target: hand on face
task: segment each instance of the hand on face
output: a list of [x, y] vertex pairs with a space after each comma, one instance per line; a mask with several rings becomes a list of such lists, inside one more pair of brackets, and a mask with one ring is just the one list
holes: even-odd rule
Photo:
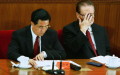
[[94, 21], [94, 17], [88, 13], [87, 13], [83, 19], [83, 21], [81, 18], [77, 18], [79, 19], [79, 23], [80, 29], [84, 34], [86, 31], [89, 27], [90, 26], [92, 25]]

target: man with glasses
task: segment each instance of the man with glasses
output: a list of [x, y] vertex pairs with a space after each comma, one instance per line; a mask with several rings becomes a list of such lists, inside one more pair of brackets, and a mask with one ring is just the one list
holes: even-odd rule
[[95, 9], [94, 4], [89, 0], [82, 0], [76, 4], [76, 13], [77, 21], [75, 21], [71, 23], [63, 28], [63, 34], [65, 49], [66, 47], [67, 58], [85, 59], [86, 59], [97, 56], [101, 55], [105, 56], [103, 55], [108, 55], [110, 54], [110, 50], [109, 43], [105, 29], [103, 27], [98, 25], [94, 23], [94, 19]]
[[48, 28], [50, 27], [49, 23], [51, 19], [50, 15], [49, 14], [46, 10], [42, 9], [38, 9], [34, 11], [33, 12], [31, 16], [31, 25], [21, 29], [14, 32], [13, 33], [11, 42], [9, 46], [8, 54], [8, 58], [13, 60], [22, 61], [24, 59], [28, 61], [31, 65], [36, 66], [35, 60], [39, 60], [41, 61], [45, 59], [60, 59], [60, 55], [62, 59], [66, 59], [65, 58], [66, 55], [64, 50], [59, 41], [58, 42], [57, 32], [51, 29]]

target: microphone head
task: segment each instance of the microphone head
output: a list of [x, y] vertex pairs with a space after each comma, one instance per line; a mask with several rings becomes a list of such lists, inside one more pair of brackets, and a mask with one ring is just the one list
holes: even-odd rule
[[82, 68], [79, 66], [75, 65], [71, 63], [70, 64], [70, 68], [76, 71], [78, 71]]
[[64, 75], [65, 73], [65, 71], [61, 69], [60, 71], [60, 69], [56, 71], [59, 73], [57, 74]]
[[49, 73], [50, 74], [54, 74], [54, 70], [46, 70], [45, 72]]

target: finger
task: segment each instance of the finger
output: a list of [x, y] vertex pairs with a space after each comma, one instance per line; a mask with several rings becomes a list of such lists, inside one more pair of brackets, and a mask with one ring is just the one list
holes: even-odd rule
[[39, 58], [42, 62], [44, 59], [43, 54], [42, 56], [41, 54]]
[[31, 62], [33, 66], [37, 65], [35, 61], [33, 59]]
[[37, 60], [37, 55], [35, 58], [36, 62]]
[[36, 57], [34, 57], [33, 60], [36, 60]]
[[93, 17], [91, 16], [90, 15], [89, 21], [92, 21]]
[[81, 20], [82, 19], [78, 18], [79, 22], [79, 25], [81, 25]]
[[37, 61], [37, 56], [39, 55], [36, 55], [33, 59]]
[[39, 54], [36, 56], [36, 60], [39, 61], [39, 57], [38, 59], [39, 55]]
[[41, 58], [43, 62], [44, 59], [44, 53], [41, 53]]
[[92, 25], [94, 22], [94, 18], [93, 15], [90, 21], [92, 22], [90, 24]]
[[36, 59], [38, 61], [39, 61], [38, 56], [37, 54]]
[[44, 61], [44, 57], [42, 57], [42, 61]]
[[86, 18], [86, 20], [89, 20], [91, 16], [89, 13]]
[[31, 61], [30, 64], [33, 65], [35, 64]]
[[28, 63], [32, 65], [31, 60], [31, 58], [28, 62], [30, 62]]
[[39, 60], [42, 61], [43, 59], [42, 55], [40, 55]]
[[42, 55], [41, 57], [41, 61], [45, 60], [44, 59]]
[[40, 61], [40, 55], [38, 55], [37, 58], [38, 61]]
[[37, 57], [32, 58], [35, 59]]
[[88, 13], [87, 12], [84, 18], [84, 20], [87, 20]]
[[36, 66], [37, 65], [35, 61], [33, 61], [33, 65]]
[[40, 61], [42, 60], [41, 57], [42, 59], [41, 55], [42, 54], [38, 55], [37, 59]]

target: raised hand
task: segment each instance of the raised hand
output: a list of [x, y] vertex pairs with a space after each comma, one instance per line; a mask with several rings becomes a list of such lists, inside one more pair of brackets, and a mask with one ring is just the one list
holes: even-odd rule
[[79, 17], [78, 20], [79, 18], [79, 22], [80, 30], [84, 33], [86, 33], [87, 29], [93, 24], [94, 20], [94, 18], [91, 14], [87, 13], [82, 21]]

